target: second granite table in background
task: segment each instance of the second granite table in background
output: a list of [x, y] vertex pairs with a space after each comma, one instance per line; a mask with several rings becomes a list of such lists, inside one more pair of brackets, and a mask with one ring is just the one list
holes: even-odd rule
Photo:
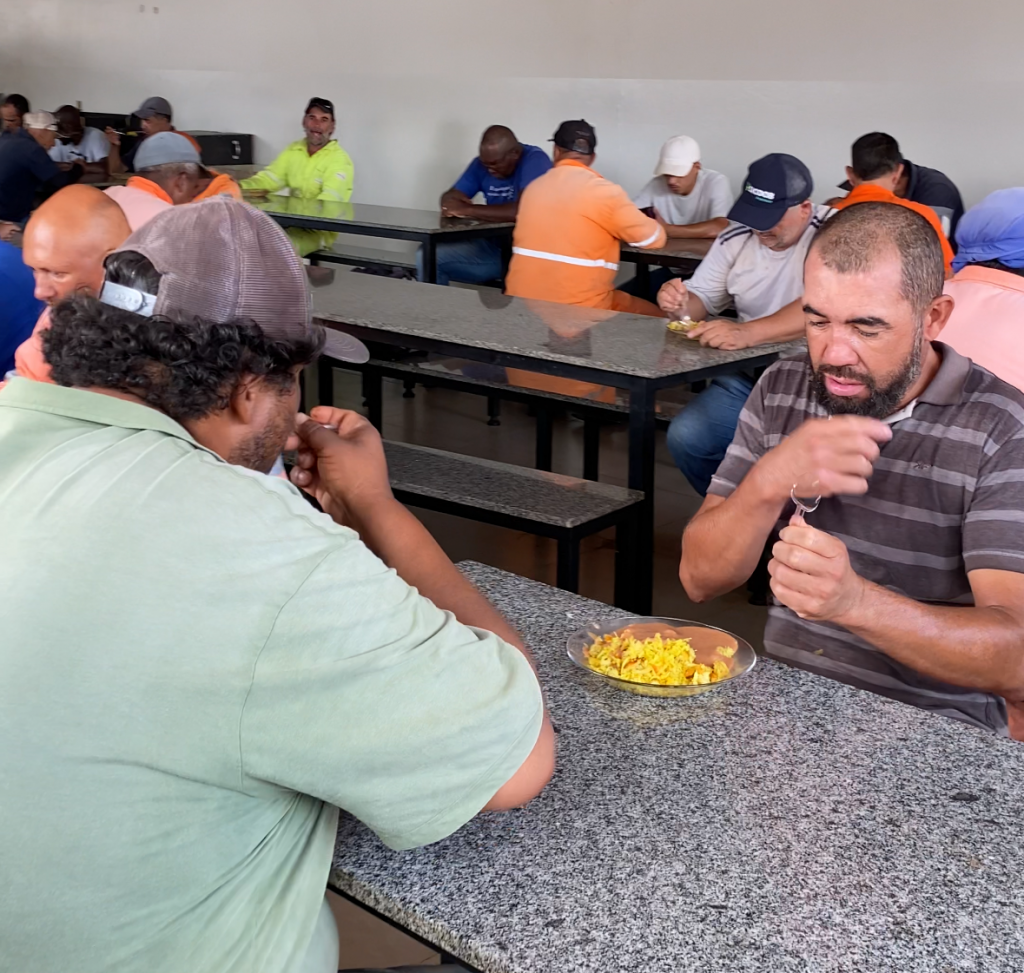
[[[655, 398], [657, 391], [740, 369], [752, 370], [771, 363], [781, 354], [802, 351], [804, 342], [777, 343], [730, 351], [702, 347], [697, 341], [667, 330], [664, 319], [506, 296], [495, 291], [435, 286], [344, 272], [328, 285], [313, 290], [314, 317], [320, 324], [343, 329], [366, 341], [377, 342], [624, 389], [629, 393], [628, 487], [644, 492], [635, 539], [638, 549], [631, 607], [641, 614], [650, 610], [653, 575], [655, 436]], [[368, 398], [379, 402], [379, 374], [376, 389]]]
[[607, 687], [570, 665], [564, 641], [576, 628], [622, 614], [615, 609], [484, 566], [467, 563], [460, 566], [522, 632], [535, 657], [558, 736], [558, 770], [542, 796], [520, 811], [479, 817], [446, 841], [415, 851], [392, 853], [355, 820], [343, 816], [330, 880], [334, 888], [485, 973], [1020, 973], [1024, 968], [1024, 745], [764, 659], [746, 678], [699, 698], [646, 700]]

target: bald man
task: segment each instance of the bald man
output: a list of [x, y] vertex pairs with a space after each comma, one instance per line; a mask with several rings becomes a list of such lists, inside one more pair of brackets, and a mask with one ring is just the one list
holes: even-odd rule
[[23, 259], [35, 277], [35, 297], [46, 305], [30, 338], [21, 345], [15, 354], [15, 370], [19, 376], [42, 382], [51, 382], [49, 365], [42, 354], [41, 332], [49, 327], [49, 308], [75, 293], [97, 295], [104, 281], [104, 259], [130, 236], [129, 224], [119, 205], [94, 186], [76, 185], [58, 191], [34, 212], [25, 229], [23, 244]]
[[[496, 125], [488, 128], [481, 138], [478, 157], [472, 161], [455, 185], [441, 196], [440, 206], [443, 216], [467, 218], [485, 222], [515, 222], [520, 196], [528, 184], [551, 168], [552, 163], [547, 154], [537, 146], [522, 144], [509, 127]], [[474, 283], [490, 281], [504, 276], [502, 248], [498, 242], [486, 239], [440, 244], [437, 251], [437, 284], [448, 284], [451, 280]], [[418, 259], [419, 279], [424, 279], [421, 255]], [[483, 194], [484, 203], [476, 205], [472, 200], [479, 194]]]

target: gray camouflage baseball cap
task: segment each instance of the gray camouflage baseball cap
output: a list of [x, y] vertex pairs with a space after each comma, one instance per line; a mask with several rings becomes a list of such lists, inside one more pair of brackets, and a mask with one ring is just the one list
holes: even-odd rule
[[[253, 321], [273, 341], [295, 341], [313, 336], [311, 299], [304, 266], [285, 233], [272, 218], [241, 201], [221, 195], [202, 202], [174, 206], [156, 216], [130, 236], [116, 252], [133, 251], [147, 257], [162, 277], [150, 314], [166, 316], [194, 316], [219, 323], [241, 320]], [[332, 358], [357, 363], [369, 361], [369, 350], [355, 337], [328, 327], [323, 353]]]

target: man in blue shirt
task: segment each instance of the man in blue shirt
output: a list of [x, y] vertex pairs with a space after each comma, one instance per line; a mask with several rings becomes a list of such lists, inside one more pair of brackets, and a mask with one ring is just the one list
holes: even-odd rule
[[35, 284], [32, 270], [24, 264], [21, 250], [7, 242], [0, 242], [0, 383], [8, 372], [14, 368], [15, 351], [31, 334], [45, 305], [34, 297]]
[[[482, 136], [478, 157], [472, 161], [454, 186], [442, 195], [440, 203], [442, 215], [498, 223], [515, 221], [521, 194], [528, 184], [551, 168], [551, 160], [541, 148], [521, 143], [509, 128], [495, 125], [488, 128]], [[437, 284], [448, 284], [451, 280], [479, 283], [502, 277], [504, 270], [501, 244], [494, 240], [482, 239], [440, 244], [437, 251]], [[477, 194], [483, 194], [484, 204], [476, 204], [472, 201]], [[420, 280], [423, 279], [422, 257], [418, 260]]]

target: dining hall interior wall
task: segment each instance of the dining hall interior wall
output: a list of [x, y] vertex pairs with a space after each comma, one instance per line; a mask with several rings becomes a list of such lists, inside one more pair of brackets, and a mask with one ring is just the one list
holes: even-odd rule
[[1024, 4], [999, 0], [863, 0], [855, 5], [828, 0], [725, 0], [716, 4], [669, 0], [521, 0], [516, 5], [482, 0], [294, 0], [284, 5], [266, 0], [161, 0], [157, 6], [124, 0], [0, 0], [0, 90], [25, 92], [35, 107], [52, 109], [69, 100], [100, 111], [129, 111], [148, 95], [161, 94], [173, 103], [180, 128], [252, 132], [257, 138], [257, 161], [268, 162], [284, 144], [300, 136], [300, 112], [309, 95], [329, 97], [338, 105], [338, 139], [356, 160], [356, 201], [416, 207], [431, 207], [474, 153], [480, 131], [489, 123], [508, 123], [524, 141], [544, 145], [559, 120], [584, 116], [598, 129], [600, 171], [635, 192], [649, 177], [660, 143], [672, 134], [687, 133], [701, 141], [706, 166], [726, 172], [737, 192], [747, 163], [766, 152], [787, 151], [804, 159], [814, 173], [819, 201], [841, 180], [851, 141], [874, 128], [892, 132], [913, 161], [943, 169], [959, 184], [969, 205], [997, 187], [1023, 184], [1024, 128], [1019, 121], [1024, 65], [1017, 48], [1024, 33]]

